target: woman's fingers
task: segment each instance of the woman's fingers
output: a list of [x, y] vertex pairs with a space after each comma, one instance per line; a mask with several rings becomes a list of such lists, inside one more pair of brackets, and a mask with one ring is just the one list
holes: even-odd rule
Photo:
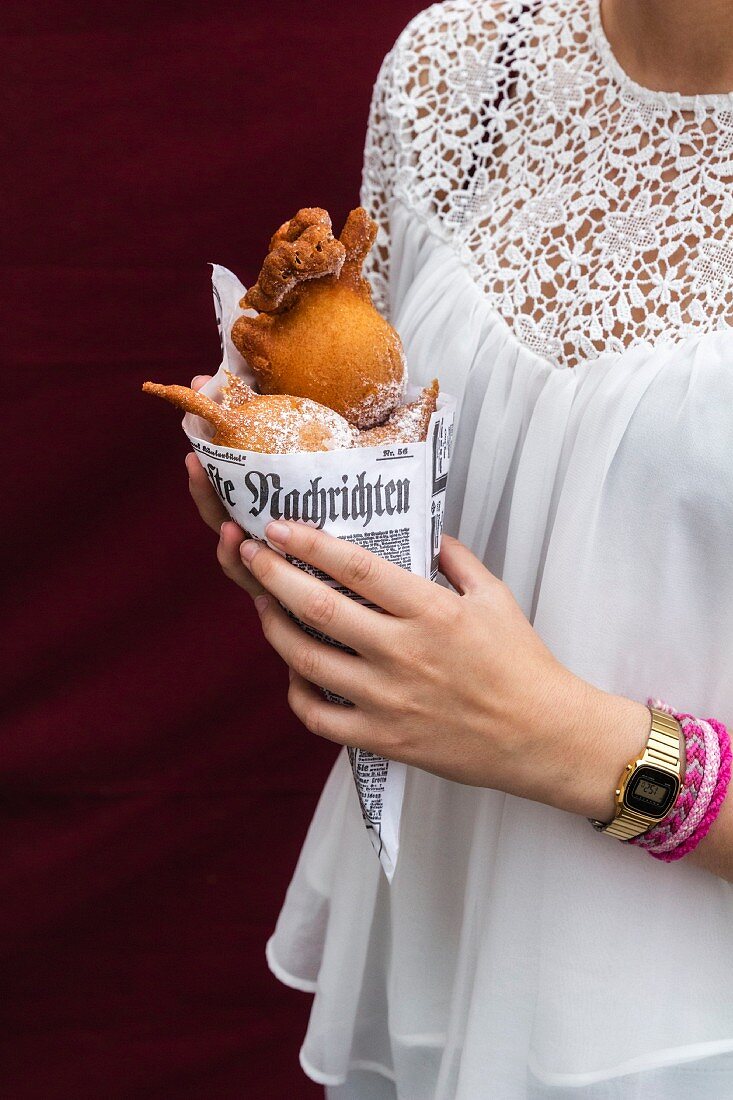
[[[223, 522], [228, 518], [228, 514], [214, 490], [197, 456], [192, 452], [186, 456], [185, 461], [189, 477], [189, 490], [201, 517], [211, 529], [218, 533]], [[211, 375], [196, 375], [191, 382], [191, 388], [198, 391], [211, 379]]]
[[444, 535], [442, 539], [439, 563], [440, 572], [461, 595], [469, 593], [485, 586], [495, 579], [480, 560], [463, 544], [450, 536]]
[[[312, 637], [293, 621], [270, 595], [257, 603], [265, 638], [290, 668], [309, 682], [355, 703], [363, 700], [365, 696], [365, 675], [364, 662], [358, 657]], [[367, 683], [374, 679], [372, 670]]]
[[268, 540], [291, 555], [319, 569], [346, 587], [393, 615], [400, 617], [411, 617], [424, 609], [426, 600], [434, 590], [429, 582], [399, 566], [384, 560], [367, 550], [344, 539], [340, 539], [302, 523], [278, 521], [267, 525], [266, 532]]
[[[238, 525], [230, 520], [227, 512], [213, 488], [205, 471], [197, 455], [192, 452], [186, 456], [186, 465], [189, 476], [189, 489], [203, 521], [220, 536], [217, 551], [217, 558], [222, 569], [226, 576], [254, 597], [263, 593], [262, 587], [243, 564], [239, 552], [241, 544], [245, 537], [244, 533]], [[211, 379], [212, 375], [196, 375], [191, 382], [191, 388], [198, 391]]]
[[228, 514], [214, 490], [196, 454], [190, 451], [185, 460], [189, 478], [189, 490], [201, 517], [211, 529], [218, 533], [223, 522], [228, 519]]
[[250, 594], [254, 598], [263, 593], [263, 589], [248, 569], [243, 565], [240, 553], [240, 547], [245, 538], [244, 533], [240, 527], [232, 521], [228, 521], [221, 524], [220, 539], [217, 548], [217, 559], [223, 571], [227, 577]]
[[293, 670], [291, 674], [288, 702], [292, 711], [310, 732], [337, 743], [363, 748], [368, 747], [360, 743], [363, 725], [363, 718], [360, 711], [354, 707], [347, 707], [325, 700], [321, 692], [302, 676]]
[[260, 583], [305, 624], [350, 647], [360, 653], [371, 653], [381, 650], [383, 638], [389, 627], [389, 619], [378, 612], [363, 606], [351, 598], [335, 590], [321, 580], [289, 563], [286, 559], [262, 543], [251, 540], [242, 544], [240, 551], [242, 559]]

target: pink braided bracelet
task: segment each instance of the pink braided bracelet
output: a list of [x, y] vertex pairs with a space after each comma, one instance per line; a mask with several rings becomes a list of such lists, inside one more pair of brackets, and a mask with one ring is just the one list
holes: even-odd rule
[[628, 842], [644, 848], [655, 858], [668, 862], [679, 859], [694, 849], [707, 834], [720, 809], [727, 792], [731, 774], [731, 742], [726, 727], [715, 719], [699, 720], [692, 715], [676, 713], [669, 705], [650, 699], [648, 705], [668, 713], [679, 721], [685, 735], [685, 776], [682, 787], [672, 811], [666, 818], [638, 837], [631, 838]]

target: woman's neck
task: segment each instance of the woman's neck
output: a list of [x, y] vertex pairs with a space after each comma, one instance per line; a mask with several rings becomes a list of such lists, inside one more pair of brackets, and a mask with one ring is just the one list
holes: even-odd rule
[[686, 95], [724, 93], [733, 90], [733, 4], [728, 0], [601, 0], [601, 14], [605, 32], [617, 60], [626, 73], [637, 83], [656, 91], [676, 91]]

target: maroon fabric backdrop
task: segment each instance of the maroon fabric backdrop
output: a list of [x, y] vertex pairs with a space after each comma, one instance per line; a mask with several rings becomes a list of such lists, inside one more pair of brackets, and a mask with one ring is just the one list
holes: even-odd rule
[[254, 276], [272, 230], [301, 205], [324, 205], [339, 222], [356, 202], [370, 89], [382, 56], [421, 3], [409, 0], [346, 0], [339, 4], [128, 1], [37, 3], [5, 0], [0, 18], [11, 119], [3, 161], [10, 199], [4, 210], [2, 322], [6, 432], [2, 621], [6, 650], [0, 771], [0, 952], [0, 1091], [8, 1100], [117, 1097], [302, 1098], [321, 1095], [301, 1074], [296, 1057], [311, 998], [282, 988], [267, 972], [262, 954], [334, 749], [302, 732], [285, 707], [285, 672], [265, 649], [247, 599], [219, 576], [211, 533], [202, 527], [187, 496], [183, 439], [175, 412], [138, 392], [144, 378], [183, 383], [219, 362], [207, 260], [229, 265], [246, 282]]

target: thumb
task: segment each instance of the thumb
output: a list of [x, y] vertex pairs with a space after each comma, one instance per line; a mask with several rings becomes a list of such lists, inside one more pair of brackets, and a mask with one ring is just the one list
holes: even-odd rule
[[192, 379], [191, 384], [191, 388], [196, 391], [198, 391], [211, 379], [212, 375], [197, 375]]
[[443, 536], [439, 561], [440, 572], [460, 594], [465, 594], [486, 586], [492, 579], [492, 575], [475, 555], [459, 541], [449, 536]]

